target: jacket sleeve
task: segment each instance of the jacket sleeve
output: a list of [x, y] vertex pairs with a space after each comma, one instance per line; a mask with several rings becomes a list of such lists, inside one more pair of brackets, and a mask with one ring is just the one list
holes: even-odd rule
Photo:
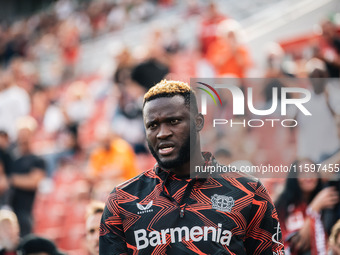
[[128, 254], [128, 250], [124, 233], [123, 228], [122, 220], [120, 216], [119, 210], [119, 206], [117, 196], [117, 191], [118, 190], [114, 189], [109, 196], [107, 200], [106, 205], [102, 217], [100, 226], [99, 249], [99, 254], [102, 255]]
[[260, 181], [257, 186], [257, 187], [254, 193], [254, 196], [251, 207], [250, 215], [246, 232], [245, 243], [246, 253], [254, 255], [257, 254], [261, 254], [279, 255], [284, 254], [284, 247], [282, 239], [282, 235], [277, 213], [273, 203], [267, 191]]

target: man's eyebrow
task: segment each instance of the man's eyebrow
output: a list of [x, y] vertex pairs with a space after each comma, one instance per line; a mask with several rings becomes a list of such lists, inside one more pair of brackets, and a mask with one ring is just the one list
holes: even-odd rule
[[166, 118], [166, 120], [172, 120], [177, 119], [181, 119], [184, 117], [182, 116], [176, 115], [178, 116], [171, 116]]
[[[169, 116], [162, 118], [161, 117], [161, 121], [165, 121], [166, 122], [176, 119], [183, 119], [183, 116], [181, 115], [176, 114], [176, 115]], [[160, 122], [159, 118], [154, 118], [152, 119], [148, 120], [144, 123], [147, 125], [150, 125], [151, 124]]]
[[149, 125], [158, 121], [155, 119], [150, 119], [152, 120], [148, 120], [144, 123], [147, 125]]

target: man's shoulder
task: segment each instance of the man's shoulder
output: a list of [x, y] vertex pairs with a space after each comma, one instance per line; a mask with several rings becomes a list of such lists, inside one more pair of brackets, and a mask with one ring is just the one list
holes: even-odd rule
[[234, 172], [222, 173], [221, 176], [222, 178], [229, 179], [233, 179], [242, 184], [245, 185], [245, 184], [254, 183], [257, 185], [260, 183], [260, 180], [257, 178], [249, 174], [240, 171], [236, 171]]
[[154, 170], [155, 169], [149, 169], [138, 175], [120, 184], [115, 187], [115, 190], [118, 191], [122, 190], [123, 191], [127, 191], [133, 189], [138, 189], [143, 187], [144, 186], [153, 186], [152, 184], [154, 183], [157, 178], [158, 180], [158, 178]]
[[224, 173], [221, 174], [222, 177], [229, 178], [234, 178], [241, 181], [248, 182], [259, 182], [259, 179], [247, 173], [237, 170], [236, 171], [232, 171]]
[[[232, 178], [242, 182], [259, 182], [259, 179], [245, 172], [241, 171], [240, 171], [238, 167], [232, 167], [218, 163], [217, 161], [216, 164], [214, 168], [215, 169], [216, 177], [219, 178], [228, 179]], [[217, 169], [222, 169], [222, 171], [221, 171]], [[213, 173], [212, 175], [214, 176], [215, 174]]]
[[[257, 178], [247, 173], [240, 171], [237, 169], [231, 169], [230, 167], [229, 171], [219, 173], [215, 175], [212, 175], [213, 178], [218, 181], [221, 180], [220, 182], [222, 185], [225, 181], [230, 184], [236, 189], [237, 188], [241, 190], [247, 189], [247, 190], [255, 193], [262, 185], [261, 181]], [[224, 165], [219, 165], [222, 166]]]

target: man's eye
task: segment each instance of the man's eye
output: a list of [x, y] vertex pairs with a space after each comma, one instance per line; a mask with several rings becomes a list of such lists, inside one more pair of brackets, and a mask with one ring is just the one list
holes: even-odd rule
[[155, 123], [151, 123], [149, 126], [149, 128], [153, 129], [157, 127], [157, 124]]
[[172, 121], [171, 119], [171, 124], [173, 124], [174, 125], [179, 123], [179, 120], [177, 119], [173, 119]]

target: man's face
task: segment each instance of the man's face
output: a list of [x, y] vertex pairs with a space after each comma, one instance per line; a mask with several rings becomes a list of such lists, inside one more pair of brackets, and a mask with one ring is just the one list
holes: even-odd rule
[[21, 153], [24, 153], [30, 150], [30, 145], [32, 137], [32, 131], [31, 131], [27, 128], [23, 128], [19, 130], [18, 133], [17, 143], [19, 147]]
[[322, 34], [326, 39], [327, 40], [332, 40], [336, 34], [336, 30], [335, 27], [331, 22], [327, 21], [325, 22], [321, 25], [322, 30]]
[[91, 255], [99, 255], [99, 228], [101, 217], [101, 213], [97, 213], [92, 215], [91, 215], [87, 218], [86, 225], [86, 243], [88, 250]]
[[[190, 122], [191, 120], [190, 111], [185, 104], [185, 99], [181, 96], [177, 95], [169, 98], [165, 97], [155, 99], [150, 101], [145, 104], [143, 112], [144, 118], [144, 123], [146, 131], [146, 137], [150, 151], [157, 161], [160, 167], [167, 169], [175, 168], [190, 160]], [[196, 131], [193, 130], [191, 139], [194, 143], [196, 140]]]

